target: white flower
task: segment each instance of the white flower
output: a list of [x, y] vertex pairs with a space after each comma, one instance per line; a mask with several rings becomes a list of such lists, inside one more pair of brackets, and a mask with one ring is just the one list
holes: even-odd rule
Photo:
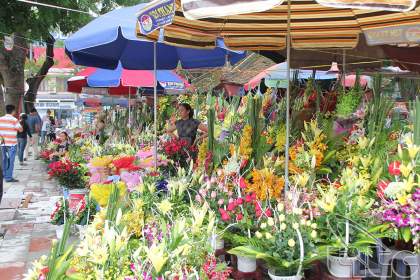
[[266, 232], [265, 235], [266, 239], [271, 239], [273, 236], [268, 232]]
[[262, 223], [260, 226], [261, 229], [265, 229], [267, 226], [267, 224], [266, 223]]
[[285, 230], [287, 227], [288, 226], [284, 223], [283, 222], [280, 226], [281, 231], [282, 230]]
[[269, 217], [267, 221], [267, 223], [269, 226], [273, 226], [274, 224], [274, 219], [270, 217]]
[[317, 233], [314, 229], [311, 233], [311, 237], [314, 238], [318, 237], [317, 236]]
[[299, 227], [299, 223], [293, 223], [292, 228], [293, 226], [293, 229], [297, 230]]
[[284, 214], [281, 214], [279, 217], [279, 221], [281, 222], [285, 221], [286, 218]]
[[279, 203], [277, 206], [278, 211], [281, 212], [284, 210], [284, 204], [283, 203]]
[[302, 215], [303, 212], [302, 209], [298, 208], [293, 208], [293, 213], [297, 215]]
[[295, 245], [295, 241], [293, 239], [289, 239], [288, 242], [288, 246], [290, 247], [294, 247]]
[[312, 223], [311, 226], [312, 229], [317, 229], [317, 224], [316, 223]]
[[262, 237], [262, 235], [258, 230], [255, 234], [258, 239], [261, 239]]

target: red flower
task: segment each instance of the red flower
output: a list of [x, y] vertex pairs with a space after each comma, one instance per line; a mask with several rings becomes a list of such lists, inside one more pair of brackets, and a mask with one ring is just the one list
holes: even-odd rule
[[245, 189], [247, 187], [245, 179], [242, 177], [240, 177], [239, 181], [239, 185], [241, 189]]
[[245, 201], [245, 202], [249, 203], [253, 201], [252, 196], [248, 194], [247, 196], [246, 194]]
[[377, 194], [379, 198], [383, 198], [384, 196], [384, 192], [388, 186], [390, 182], [388, 181], [381, 180], [378, 184], [377, 187]]
[[243, 204], [243, 200], [241, 197], [237, 199], [236, 202], [237, 205], [242, 205]]
[[400, 167], [401, 163], [398, 161], [393, 161], [395, 162], [391, 162], [388, 167], [388, 172], [389, 170], [390, 175], [395, 176], [399, 176], [401, 174]]
[[49, 269], [47, 266], [43, 268], [40, 270], [42, 276], [46, 276], [48, 274], [49, 270]]
[[268, 207], [265, 212], [265, 214], [267, 217], [271, 217], [272, 215], [272, 213], [270, 209]]
[[229, 211], [233, 211], [236, 207], [236, 206], [234, 202], [230, 202], [227, 207], [228, 212]]
[[333, 184], [334, 188], [339, 189], [343, 186], [342, 185], [339, 181], [335, 181]]
[[239, 212], [236, 216], [237, 221], [241, 221], [243, 219], [243, 215], [240, 213]]
[[226, 222], [230, 220], [230, 216], [228, 212], [226, 212], [223, 208], [219, 208], [219, 212], [221, 215], [221, 219]]

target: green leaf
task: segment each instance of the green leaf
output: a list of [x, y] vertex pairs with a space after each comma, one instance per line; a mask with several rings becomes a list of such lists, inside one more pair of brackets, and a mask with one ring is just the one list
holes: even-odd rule
[[405, 227], [401, 229], [402, 236], [404, 241], [407, 242], [409, 242], [411, 239], [411, 232], [410, 227]]

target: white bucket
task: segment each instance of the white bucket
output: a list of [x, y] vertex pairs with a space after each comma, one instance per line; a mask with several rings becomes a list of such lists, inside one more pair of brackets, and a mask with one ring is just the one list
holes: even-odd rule
[[245, 257], [241, 256], [237, 256], [237, 261], [238, 271], [246, 273], [256, 271], [256, 259], [254, 258]]
[[59, 225], [58, 227], [57, 225], [56, 232], [57, 239], [61, 239], [63, 235], [64, 231], [64, 225]]
[[353, 266], [357, 259], [357, 257], [346, 257], [332, 256], [328, 256], [327, 260], [327, 264], [330, 274], [335, 277], [344, 277], [349, 278], [353, 276]]
[[268, 273], [269, 277], [273, 280], [301, 280], [302, 278], [302, 276], [295, 275], [293, 276], [279, 276], [275, 275], [275, 273], [269, 270]]
[[220, 238], [217, 234], [212, 234], [210, 238], [209, 239], [210, 244], [214, 251], [219, 250], [224, 248], [224, 240]]

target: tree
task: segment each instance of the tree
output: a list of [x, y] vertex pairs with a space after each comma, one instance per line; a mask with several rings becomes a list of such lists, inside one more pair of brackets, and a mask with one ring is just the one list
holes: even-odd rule
[[[30, 110], [33, 106], [39, 86], [47, 73], [54, 63], [54, 52], [53, 52], [55, 40], [51, 33], [57, 33], [68, 34], [75, 31], [93, 19], [92, 14], [103, 14], [119, 6], [133, 5], [138, 3], [148, 1], [128, 0], [80, 0], [76, 1], [72, 0], [44, 0], [39, 2], [82, 11], [86, 12], [76, 12], [48, 7], [40, 6], [36, 6], [14, 0], [1, 0], [0, 19], [0, 42], [3, 43], [3, 36], [12, 36], [14, 39], [14, 48], [10, 51], [6, 50], [4, 46], [0, 45], [0, 83], [5, 89], [5, 94], [0, 86], [0, 105], [3, 101], [2, 94], [4, 94], [6, 104], [13, 104], [17, 106], [22, 96], [25, 97], [26, 110]], [[29, 88], [25, 94], [25, 78], [24, 73], [25, 61], [29, 51], [29, 45], [32, 41], [42, 42], [46, 47], [45, 61], [36, 73], [28, 78], [27, 81]], [[2, 111], [4, 106], [0, 106], [0, 107]]]

